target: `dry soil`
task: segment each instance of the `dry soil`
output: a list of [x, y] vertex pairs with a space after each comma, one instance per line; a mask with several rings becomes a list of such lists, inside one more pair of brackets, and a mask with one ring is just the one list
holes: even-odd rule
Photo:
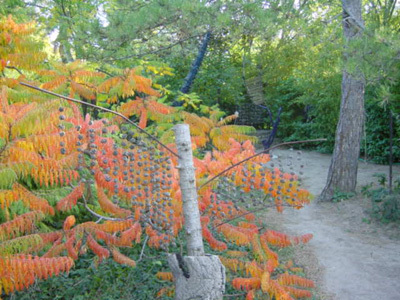
[[[358, 193], [356, 197], [337, 203], [319, 203], [315, 201], [301, 210], [286, 209], [281, 215], [272, 210], [266, 213], [266, 221], [284, 232], [297, 235], [307, 233], [313, 233], [314, 237], [309, 243], [298, 248], [295, 255], [296, 262], [304, 266], [307, 276], [316, 281], [318, 288], [316, 292], [316, 299], [361, 300], [400, 300], [400, 229], [398, 224], [384, 225], [372, 219], [368, 211], [371, 207], [371, 201]], [[331, 157], [317, 152], [301, 152], [285, 149], [277, 149], [272, 154], [272, 162], [284, 169], [302, 173], [301, 178], [302, 186], [311, 191], [315, 196], [319, 195], [325, 184]], [[388, 173], [388, 166], [359, 162], [358, 189], [371, 182], [378, 181], [372, 176], [377, 173]], [[395, 166], [395, 176], [400, 176], [400, 167]]]

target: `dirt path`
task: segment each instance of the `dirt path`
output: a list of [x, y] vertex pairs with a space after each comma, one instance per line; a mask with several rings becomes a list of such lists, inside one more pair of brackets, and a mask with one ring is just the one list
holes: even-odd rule
[[[286, 210], [281, 216], [271, 210], [267, 214], [267, 221], [273, 224], [283, 231], [297, 235], [307, 233], [313, 233], [314, 237], [310, 243], [299, 250], [296, 259], [298, 263], [306, 266], [306, 272], [309, 277], [317, 282], [320, 287], [316, 297], [320, 299], [357, 300], [400, 300], [400, 229], [398, 225], [382, 225], [370, 220], [370, 216], [366, 213], [371, 201], [360, 196], [338, 203], [313, 203], [300, 211], [294, 210]], [[302, 168], [304, 173], [301, 177], [302, 185], [316, 195], [320, 193], [324, 187], [330, 162], [330, 156], [314, 152], [302, 152], [299, 156], [296, 151], [278, 149], [272, 153], [274, 157], [272, 161], [288, 171], [291, 167], [297, 174]], [[358, 187], [377, 180], [372, 176], [376, 173], [387, 173], [388, 167], [360, 162], [359, 168]], [[396, 166], [394, 174], [400, 176], [400, 167]], [[304, 168], [299, 167], [304, 164]]]

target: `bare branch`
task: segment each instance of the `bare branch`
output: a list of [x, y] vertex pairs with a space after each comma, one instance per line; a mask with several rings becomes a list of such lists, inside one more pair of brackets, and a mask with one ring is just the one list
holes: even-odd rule
[[[104, 219], [104, 220], [113, 221], [124, 221], [130, 219], [134, 219], [134, 217], [133, 215], [129, 216], [128, 217], [123, 219], [121, 218], [115, 218], [104, 216], [95, 212], [91, 209], [88, 206], [86, 197], [84, 193], [82, 193], [82, 197], [84, 201], [84, 205], [87, 210], [93, 215], [99, 218], [100, 219], [95, 222], [97, 223]], [[89, 191], [89, 195], [91, 195], [91, 189], [89, 185], [86, 185]]]
[[111, 77], [115, 77], [117, 75], [114, 75], [106, 71], [99, 68], [96, 68], [96, 71], [103, 73]]
[[149, 237], [147, 234], [143, 244], [139, 258], [137, 261], [138, 262], [140, 262], [142, 260], [144, 253], [145, 248], [147, 244], [147, 242], [149, 238]]
[[112, 110], [90, 103], [76, 99], [72, 98], [44, 89], [28, 84], [24, 82], [18, 82], [22, 85], [36, 90], [45, 93], [64, 99], [70, 101], [91, 107], [95, 108], [95, 109], [107, 112], [118, 116], [123, 119], [127, 122], [134, 126], [141, 132], [148, 136], [151, 139], [160, 145], [172, 154], [177, 157], [179, 157], [179, 155], [156, 138], [141, 128], [127, 117], [122, 114]]
[[83, 193], [82, 197], [84, 201], [84, 205], [87, 210], [93, 215], [99, 218], [99, 219], [96, 223], [100, 222], [102, 219], [110, 221], [124, 221], [130, 219], [134, 219], [134, 216], [130, 216], [126, 218], [122, 219], [123, 218], [114, 218], [101, 215], [95, 212], [89, 208], [87, 204], [87, 200], [84, 194]]
[[234, 164], [228, 168], [222, 171], [207, 181], [198, 188], [198, 190], [199, 190], [225, 173], [241, 164], [254, 158], [260, 155], [268, 153], [270, 150], [283, 146], [297, 144], [315, 142], [322, 142], [328, 140], [324, 138], [319, 139], [305, 140], [300, 141], [284, 142], [263, 150], [239, 162]]
[[245, 291], [245, 293], [229, 294], [224, 294], [223, 297], [225, 298], [238, 297], [242, 297], [246, 295], [247, 294]]
[[[274, 204], [271, 204], [267, 205], [261, 206], [249, 211], [247, 211], [244, 213], [236, 216], [223, 222], [216, 225], [214, 226], [217, 227], [230, 222], [237, 219], [250, 214], [256, 212], [270, 208], [276, 207], [276, 205]], [[282, 204], [278, 206], [297, 208], [301, 208], [304, 206], [295, 206], [287, 204]]]
[[165, 47], [157, 49], [152, 51], [136, 54], [126, 56], [118, 58], [113, 58], [103, 60], [106, 62], [110, 62], [128, 59], [133, 58], [140, 58], [144, 56], [158, 53], [172, 48], [190, 39], [199, 37], [201, 35], [194, 35], [177, 41]]
[[17, 68], [13, 66], [6, 66], [7, 69], [11, 69], [15, 70], [21, 75], [23, 75], [23, 73]]

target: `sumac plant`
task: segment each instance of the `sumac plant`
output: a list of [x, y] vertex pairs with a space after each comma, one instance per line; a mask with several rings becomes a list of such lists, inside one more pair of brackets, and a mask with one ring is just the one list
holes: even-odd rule
[[[15, 68], [21, 73], [29, 66], [29, 71], [48, 76], [54, 73], [35, 65], [28, 65], [23, 59], [27, 45], [18, 45], [29, 40], [29, 25], [17, 25], [10, 18], [0, 23], [3, 28], [2, 51], [9, 50], [3, 71], [14, 72], [12, 77], [1, 76], [0, 120], [0, 296], [26, 289], [38, 279], [45, 279], [70, 270], [79, 257], [89, 251], [95, 254], [97, 264], [111, 258], [119, 263], [134, 267], [142, 257], [132, 257], [121, 252], [120, 247], [151, 247], [165, 251], [179, 242], [177, 238], [183, 226], [182, 202], [174, 151], [146, 133], [146, 119], [144, 109], [158, 100], [140, 100], [139, 127], [114, 115], [93, 119], [89, 114], [83, 115], [81, 107], [74, 102], [43, 94], [19, 85], [28, 81], [24, 75], [15, 76]], [[256, 154], [251, 141], [236, 140], [229, 130], [221, 130], [220, 135], [227, 134], [230, 138], [220, 138], [219, 142], [226, 141], [226, 146], [195, 159], [200, 211], [204, 238], [229, 271], [230, 284], [248, 299], [291, 299], [311, 297], [312, 282], [299, 276], [299, 268], [279, 260], [278, 249], [307, 242], [312, 235], [293, 237], [266, 228], [252, 210], [274, 206], [280, 211], [286, 206], [298, 208], [309, 202], [310, 196], [308, 192], [300, 188], [296, 175], [285, 173], [267, 164], [270, 155], [264, 154], [245, 160]], [[59, 82], [46, 85], [58, 89], [67, 94], [87, 98], [85, 78], [93, 73], [77, 68], [75, 73], [66, 79], [61, 71], [56, 74]], [[100, 86], [103, 93], [109, 93], [114, 83], [131, 96], [137, 86], [141, 93], [151, 92], [151, 98], [156, 96], [151, 87], [151, 81], [140, 78], [140, 84], [135, 85], [135, 72], [123, 71], [124, 77], [114, 79]], [[63, 187], [68, 193], [53, 203], [40, 196]], [[95, 81], [90, 81], [91, 101], [97, 96]], [[153, 295], [171, 295], [171, 288], [167, 286]], [[170, 280], [172, 275], [167, 272], [156, 275], [163, 280]], [[61, 215], [66, 216], [61, 225], [50, 221]], [[263, 197], [253, 203], [245, 199]], [[223, 176], [220, 171], [231, 167]], [[196, 132], [196, 121], [190, 124]], [[128, 99], [126, 105], [137, 100]], [[29, 81], [35, 85], [43, 83]], [[45, 221], [47, 226], [39, 226]]]

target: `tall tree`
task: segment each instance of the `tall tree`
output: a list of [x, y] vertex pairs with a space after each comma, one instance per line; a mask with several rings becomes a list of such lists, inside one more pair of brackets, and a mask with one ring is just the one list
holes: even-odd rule
[[201, 45], [199, 49], [198, 54], [188, 74], [185, 79], [184, 83], [180, 90], [181, 90], [182, 93], [188, 93], [190, 90], [192, 84], [198, 72], [204, 58], [204, 56], [207, 50], [208, 45], [211, 35], [211, 31], [207, 31], [207, 32], [204, 37]]
[[322, 201], [328, 201], [332, 200], [334, 193], [338, 191], [347, 193], [355, 191], [357, 180], [358, 161], [364, 120], [364, 99], [365, 79], [359, 67], [351, 68], [346, 63], [358, 57], [357, 48], [351, 45], [362, 37], [363, 27], [361, 0], [342, 0], [343, 16], [342, 24], [345, 41], [344, 59], [345, 63], [345, 67], [343, 71], [341, 104], [339, 121], [337, 126], [334, 150], [326, 185], [319, 199]]
[[[236, 80], [242, 58], [234, 52], [242, 53], [240, 41], [243, 36], [252, 37], [261, 55], [261, 46], [265, 43], [275, 43], [275, 39], [289, 40], [295, 38], [304, 21], [310, 19], [309, 0], [285, 1], [275, 0], [267, 2], [263, 0], [246, 1], [242, 0], [228, 1], [140, 0], [133, 1], [125, 0], [19, 0], [11, 7], [29, 8], [31, 12], [31, 19], [37, 20], [41, 27], [55, 38], [53, 42], [63, 61], [68, 62], [75, 59], [82, 59], [99, 63], [106, 69], [105, 64], [126, 68], [141, 64], [142, 60], [164, 62], [173, 68], [175, 77], [168, 82], [172, 90], [189, 90], [198, 94], [202, 99], [210, 104], [220, 103], [224, 107], [234, 111], [236, 106], [244, 97], [243, 81]], [[212, 31], [212, 38], [208, 40], [208, 31]], [[204, 47], [198, 48], [202, 40]], [[203, 62], [199, 71], [199, 65], [203, 58]], [[193, 80], [197, 70], [196, 80]], [[258, 56], [251, 58], [258, 60]], [[207, 54], [203, 55], [206, 48]]]

